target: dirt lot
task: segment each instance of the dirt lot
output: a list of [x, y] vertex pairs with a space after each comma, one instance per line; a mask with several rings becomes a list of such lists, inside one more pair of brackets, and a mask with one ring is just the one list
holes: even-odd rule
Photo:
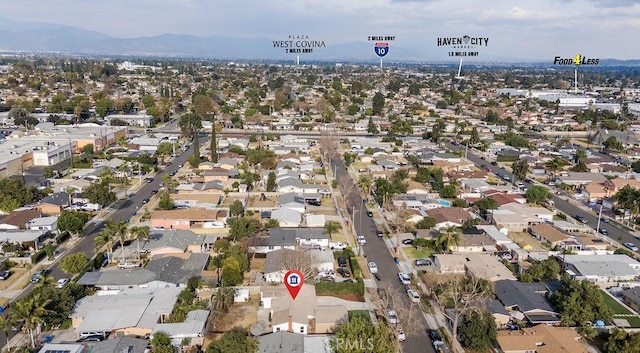
[[238, 197], [225, 197], [225, 199], [222, 205], [220, 206], [225, 207], [229, 207], [234, 201], [238, 200], [242, 202], [245, 199]]
[[246, 303], [235, 303], [230, 307], [229, 311], [214, 328], [212, 324], [208, 333], [205, 338], [203, 347], [206, 347], [213, 340], [219, 339], [223, 332], [227, 331], [235, 327], [240, 327], [248, 329], [258, 321], [258, 314], [259, 296], [254, 296]]
[[273, 197], [271, 196], [262, 201], [260, 201], [260, 195], [258, 194], [259, 195], [251, 194], [253, 195], [249, 196], [248, 203], [248, 207], [254, 207], [258, 208], [267, 207], [275, 207], [277, 204], [277, 197]]

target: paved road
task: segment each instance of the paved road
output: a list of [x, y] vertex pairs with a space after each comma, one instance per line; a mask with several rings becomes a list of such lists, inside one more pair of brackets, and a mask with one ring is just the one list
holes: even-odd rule
[[[598, 214], [593, 212], [589, 212], [567, 201], [567, 197], [554, 194], [552, 198], [555, 204], [555, 207], [565, 213], [570, 217], [574, 217], [578, 215], [586, 217], [588, 221], [588, 225], [595, 229], [598, 225]], [[608, 230], [608, 238], [621, 242], [631, 242], [640, 248], [640, 242], [637, 238], [627, 231], [616, 227], [613, 224], [601, 222], [600, 227]], [[467, 156], [468, 159], [478, 166], [485, 166], [492, 172], [500, 176], [507, 175], [513, 180], [512, 174], [493, 165], [488, 161], [481, 159], [479, 154], [468, 149]], [[455, 146], [450, 144], [447, 146], [454, 150], [464, 150], [463, 146]], [[526, 187], [530, 187], [533, 183], [524, 182]], [[603, 236], [599, 234], [597, 236]]]
[[[376, 236], [377, 227], [372, 218], [367, 216], [366, 209], [362, 203], [362, 199], [357, 188], [352, 188], [350, 193], [345, 198], [349, 208], [351, 218], [355, 220], [355, 227], [358, 235], [364, 235], [367, 241], [363, 248], [367, 261], [373, 261], [377, 264], [378, 272], [381, 276], [380, 285], [392, 291], [397, 304], [398, 299], [402, 308], [410, 308], [411, 313], [406, 321], [399, 317], [399, 324], [404, 328], [408, 338], [400, 344], [403, 352], [414, 353], [435, 352], [425, 330], [429, 328], [418, 304], [411, 303], [406, 294], [406, 286], [401, 284], [397, 275], [400, 271], [394, 260], [392, 255], [383, 238]], [[338, 180], [349, 176], [343, 161], [338, 156], [332, 159], [332, 166], [336, 171], [336, 176]], [[360, 207], [364, 214], [360, 215]], [[369, 271], [366, 267], [362, 271]]]

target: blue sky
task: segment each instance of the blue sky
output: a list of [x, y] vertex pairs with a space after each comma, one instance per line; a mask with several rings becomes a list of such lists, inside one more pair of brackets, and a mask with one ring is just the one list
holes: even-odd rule
[[0, 0], [1, 16], [19, 21], [59, 23], [97, 31], [119, 37], [152, 36], [167, 33], [240, 37], [264, 37], [274, 39], [285, 39], [290, 35], [304, 34], [313, 39], [325, 40], [327, 45], [366, 40], [368, 34], [396, 35], [395, 45], [428, 47], [444, 56], [446, 50], [436, 48], [436, 38], [467, 35], [490, 38], [489, 44], [480, 54], [495, 57], [512, 57], [551, 60], [557, 55], [568, 57], [581, 53], [589, 57], [626, 59], [640, 58], [640, 51], [635, 44], [640, 35], [640, 3], [632, 0], [354, 0], [135, 0]]

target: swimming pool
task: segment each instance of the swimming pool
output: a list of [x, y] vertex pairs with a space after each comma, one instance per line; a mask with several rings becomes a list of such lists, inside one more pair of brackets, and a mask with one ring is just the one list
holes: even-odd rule
[[443, 199], [438, 199], [438, 201], [442, 206], [449, 207], [451, 206], [451, 202], [448, 201]]

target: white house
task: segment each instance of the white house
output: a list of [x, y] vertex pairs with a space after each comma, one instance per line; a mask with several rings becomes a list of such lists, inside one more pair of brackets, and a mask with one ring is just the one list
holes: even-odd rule
[[302, 220], [302, 214], [298, 210], [287, 208], [279, 208], [271, 211], [271, 219], [277, 220], [279, 222], [279, 226], [288, 228], [295, 227], [299, 227]]
[[58, 216], [50, 216], [48, 217], [43, 217], [35, 218], [28, 222], [27, 221], [27, 225], [28, 229], [32, 230], [55, 231], [57, 228], [57, 222]]

